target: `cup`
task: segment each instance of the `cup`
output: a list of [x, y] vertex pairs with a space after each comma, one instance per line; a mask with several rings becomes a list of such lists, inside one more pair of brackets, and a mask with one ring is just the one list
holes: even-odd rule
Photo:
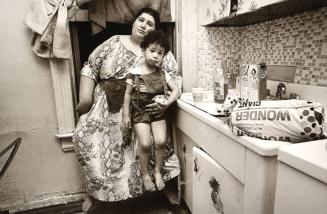
[[192, 92], [193, 102], [202, 102], [203, 100], [203, 96], [204, 88], [192, 88]]

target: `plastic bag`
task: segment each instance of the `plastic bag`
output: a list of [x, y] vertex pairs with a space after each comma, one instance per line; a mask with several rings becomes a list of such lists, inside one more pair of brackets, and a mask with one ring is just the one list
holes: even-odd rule
[[321, 103], [302, 100], [298, 100], [256, 101], [253, 102], [246, 100], [239, 99], [237, 103], [233, 108], [231, 112], [231, 126], [233, 133], [239, 136], [245, 135], [266, 140], [272, 140], [292, 142], [294, 143], [315, 140], [321, 139], [323, 135], [324, 109]]

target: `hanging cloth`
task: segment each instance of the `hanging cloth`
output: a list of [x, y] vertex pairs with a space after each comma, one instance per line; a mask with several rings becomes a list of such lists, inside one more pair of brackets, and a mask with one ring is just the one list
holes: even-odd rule
[[[68, 24], [68, 20], [74, 15], [78, 8], [76, 1], [68, 0], [34, 0], [32, 3], [30, 8], [25, 17], [24, 22], [33, 32], [32, 44], [32, 48], [35, 53], [39, 56], [45, 58], [52, 58], [71, 59], [71, 51], [69, 31]], [[69, 3], [71, 5], [66, 5]]]
[[163, 22], [172, 22], [170, 0], [94, 0], [89, 3], [88, 13], [89, 19], [92, 24], [92, 29], [93, 33], [98, 33], [106, 27], [106, 22], [125, 23], [131, 23], [139, 11], [141, 9], [147, 7], [154, 9], [160, 13], [160, 20]]

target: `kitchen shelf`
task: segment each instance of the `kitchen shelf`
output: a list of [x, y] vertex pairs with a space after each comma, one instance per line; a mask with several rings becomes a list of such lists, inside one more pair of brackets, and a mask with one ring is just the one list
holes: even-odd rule
[[231, 27], [244, 26], [253, 24], [267, 21], [287, 16], [292, 15], [306, 11], [316, 9], [327, 6], [327, 0], [286, 0], [284, 1], [268, 5], [249, 12], [240, 14], [234, 13], [229, 16], [211, 23], [203, 26], [210, 27]]

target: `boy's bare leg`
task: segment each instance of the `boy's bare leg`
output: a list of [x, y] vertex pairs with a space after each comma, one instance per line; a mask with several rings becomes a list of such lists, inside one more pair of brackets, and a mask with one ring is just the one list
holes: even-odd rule
[[150, 125], [146, 123], [137, 123], [133, 126], [135, 126], [135, 130], [139, 141], [139, 161], [141, 169], [141, 172], [145, 189], [148, 191], [155, 191], [155, 187], [149, 174], [148, 166], [149, 162], [149, 155], [151, 148], [151, 134]]
[[163, 164], [165, 152], [167, 135], [167, 129], [166, 122], [165, 120], [161, 120], [159, 121], [155, 121], [151, 123], [151, 127], [154, 139], [155, 147], [155, 165], [154, 172], [155, 182], [158, 190], [162, 190], [165, 186], [162, 176], [161, 171]]

